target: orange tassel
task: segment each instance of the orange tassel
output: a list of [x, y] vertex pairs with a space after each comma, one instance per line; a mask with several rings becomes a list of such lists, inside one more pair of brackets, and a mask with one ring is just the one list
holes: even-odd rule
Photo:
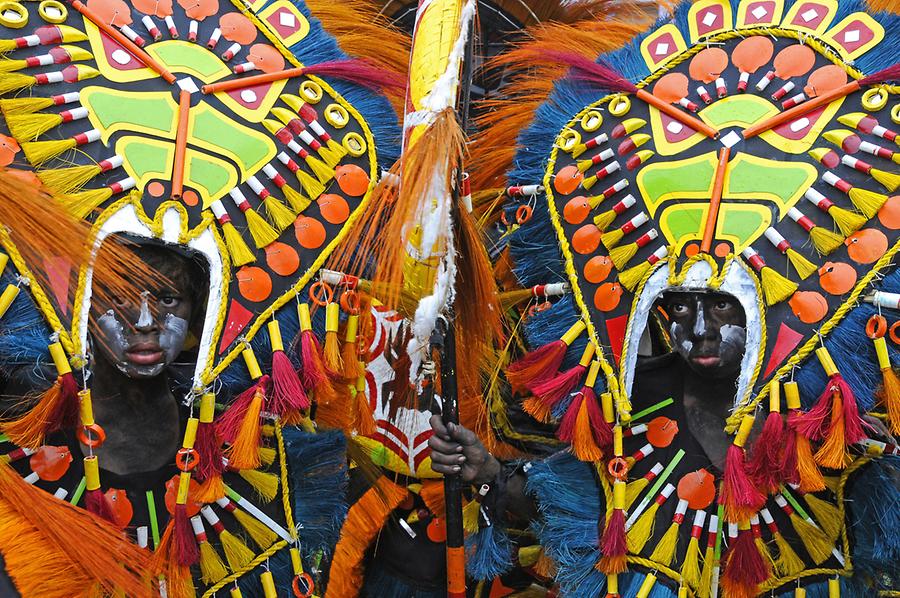
[[799, 433], [796, 436], [797, 468], [800, 479], [800, 490], [805, 493], [821, 491], [825, 489], [825, 484], [823, 476], [817, 464], [813, 454], [810, 441]]
[[879, 395], [885, 407], [890, 423], [891, 430], [896, 434], [900, 434], [900, 379], [891, 365], [885, 339], [881, 336], [873, 339], [883, 382]]
[[835, 469], [842, 469], [846, 467], [849, 457], [845, 440], [844, 411], [843, 398], [840, 393], [836, 392], [832, 396], [830, 425], [824, 441], [814, 456], [816, 463], [824, 467]]
[[326, 327], [324, 347], [324, 359], [326, 368], [333, 372], [338, 372], [342, 371], [343, 367], [340, 345], [338, 337], [339, 319], [339, 305], [336, 303], [328, 303], [326, 306]]
[[357, 433], [363, 436], [371, 436], [376, 433], [376, 426], [373, 411], [369, 403], [366, 391], [366, 382], [364, 376], [357, 379], [356, 384], [352, 391], [353, 393], [356, 406], [355, 425]]
[[355, 380], [359, 377], [364, 375], [365, 371], [364, 365], [360, 360], [358, 342], [358, 336], [359, 316], [355, 314], [350, 314], [347, 319], [345, 326], [345, 332], [344, 343], [342, 349], [342, 360], [344, 368], [343, 375], [346, 380]]
[[231, 444], [225, 452], [225, 456], [228, 458], [230, 466], [236, 469], [255, 469], [260, 467], [259, 449], [261, 438], [261, 432], [260, 417], [264, 396], [263, 388], [258, 385], [248, 406], [243, 419]]

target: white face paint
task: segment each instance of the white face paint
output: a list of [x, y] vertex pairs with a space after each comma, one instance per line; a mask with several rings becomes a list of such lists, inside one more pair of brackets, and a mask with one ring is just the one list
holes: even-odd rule
[[165, 368], [173, 362], [182, 351], [189, 332], [189, 325], [187, 320], [170, 313], [166, 315], [158, 331], [158, 338], [156, 334], [146, 335], [139, 331], [153, 325], [153, 319], [145, 298], [142, 302], [140, 314], [134, 326], [135, 332], [130, 335], [126, 334], [126, 328], [113, 310], [109, 310], [96, 321], [102, 333], [97, 347], [116, 368], [128, 377], [142, 379], [152, 378], [161, 374]]

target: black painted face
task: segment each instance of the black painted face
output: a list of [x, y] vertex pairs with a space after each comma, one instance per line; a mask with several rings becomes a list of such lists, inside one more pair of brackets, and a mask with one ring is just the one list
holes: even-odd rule
[[746, 317], [743, 309], [737, 299], [730, 295], [718, 293], [682, 292], [667, 292], [658, 302], [669, 317], [669, 332], [674, 349], [695, 373], [712, 378], [731, 377], [739, 371], [745, 350], [746, 334]]
[[185, 347], [198, 298], [193, 290], [196, 282], [191, 279], [197, 274], [188, 259], [173, 251], [158, 247], [144, 247], [134, 250], [142, 259], [162, 274], [165, 280], [147, 285], [144, 290], [135, 296], [115, 297], [111, 305], [93, 304], [90, 331], [98, 353], [96, 357], [105, 359], [130, 378], [147, 379], [158, 376], [175, 360]]

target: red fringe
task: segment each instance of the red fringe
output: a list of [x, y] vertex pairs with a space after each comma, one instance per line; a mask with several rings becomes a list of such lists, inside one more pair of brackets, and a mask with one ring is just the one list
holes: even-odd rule
[[221, 441], [230, 443], [233, 442], [242, 423], [247, 410], [253, 400], [257, 388], [266, 388], [270, 379], [268, 375], [264, 375], [253, 385], [237, 397], [231, 404], [224, 413], [219, 416], [215, 421], [215, 430], [216, 434]]
[[585, 374], [587, 367], [581, 365], [577, 365], [554, 377], [534, 381], [528, 385], [528, 389], [549, 409], [571, 393], [575, 387]]
[[611, 425], [604, 419], [596, 394], [592, 388], [585, 387], [582, 391], [584, 394], [584, 399], [586, 403], [592, 430], [595, 441], [600, 448], [611, 446], [613, 442], [613, 430]]
[[574, 396], [563, 417], [557, 430], [556, 434], [559, 439], [565, 442], [571, 442], [574, 436], [575, 427], [578, 414], [582, 403], [585, 399], [585, 392], [579, 392]]
[[609, 65], [596, 62], [575, 51], [540, 48], [532, 57], [535, 61], [545, 64], [560, 64], [568, 66], [572, 69], [570, 75], [575, 78], [586, 81], [601, 89], [611, 92], [633, 93], [637, 92], [637, 87]]
[[878, 84], [890, 81], [900, 80], [900, 62], [893, 65], [866, 77], [862, 78], [857, 82], [862, 86], [866, 86]]
[[861, 417], [852, 390], [840, 374], [835, 374], [829, 380], [828, 384], [816, 403], [808, 412], [798, 414], [794, 419], [794, 428], [804, 436], [813, 441], [821, 441], [828, 435], [832, 426], [832, 402], [835, 398], [835, 394], [839, 394], [843, 404], [845, 439], [847, 445], [859, 442], [866, 438]]
[[521, 394], [526, 393], [529, 385], [536, 384], [548, 378], [558, 371], [568, 347], [562, 340], [557, 340], [530, 352], [517, 361], [509, 365], [506, 371], [506, 376], [513, 390]]
[[179, 565], [190, 566], [196, 564], [199, 560], [199, 550], [187, 512], [186, 505], [176, 504], [174, 518], [174, 555]]
[[624, 511], [615, 508], [611, 514], [609, 520], [603, 533], [600, 547], [602, 556], [596, 567], [600, 571], [609, 575], [624, 572], [627, 566], [626, 557], [627, 549]]
[[328, 372], [323, 359], [322, 350], [319, 341], [312, 330], [308, 330], [301, 333], [301, 348], [302, 370], [302, 377], [305, 388], [313, 390], [318, 390], [319, 385], [328, 383], [327, 376]]
[[753, 447], [750, 460], [747, 466], [747, 473], [756, 485], [771, 493], [777, 489], [782, 477], [783, 457], [783, 448], [786, 438], [793, 435], [788, 433], [781, 414], [777, 412], [770, 412], [766, 420], [762, 430]]
[[728, 449], [726, 456], [725, 472], [723, 477], [722, 500], [725, 506], [726, 517], [728, 521], [735, 522], [746, 520], [753, 513], [759, 510], [765, 502], [766, 496], [760, 492], [747, 475], [745, 464], [745, 454], [743, 448], [732, 444]]
[[275, 351], [272, 355], [272, 393], [267, 410], [279, 416], [283, 415], [290, 410], [304, 410], [309, 408], [310, 402], [305, 390], [291, 361], [284, 351]]
[[220, 476], [225, 469], [222, 458], [221, 443], [216, 434], [215, 426], [211, 423], [199, 423], [194, 448], [197, 452], [199, 457], [199, 462], [193, 473], [200, 481], [206, 481], [211, 477]]
[[794, 416], [793, 412], [788, 415], [788, 421], [783, 438], [783, 448], [781, 461], [779, 465], [779, 475], [782, 480], [790, 484], [799, 484], [800, 478], [798, 468], [798, 462], [796, 432], [790, 426], [790, 419]]
[[316, 75], [324, 77], [333, 77], [360, 85], [375, 91], [402, 91], [406, 89], [406, 79], [398, 73], [379, 68], [362, 59], [346, 59], [341, 60], [325, 62], [303, 68], [303, 73]]
[[726, 596], [738, 598], [757, 596], [757, 586], [771, 577], [771, 570], [756, 545], [751, 530], [740, 532], [726, 554], [726, 561], [722, 579]]

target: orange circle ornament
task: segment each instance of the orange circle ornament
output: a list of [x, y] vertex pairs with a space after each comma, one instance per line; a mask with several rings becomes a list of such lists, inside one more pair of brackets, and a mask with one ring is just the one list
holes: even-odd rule
[[344, 223], [348, 219], [350, 212], [349, 204], [342, 196], [333, 194], [323, 194], [318, 198], [317, 202], [320, 212], [325, 220], [331, 224], [339, 225]]
[[559, 170], [554, 179], [553, 184], [555, 190], [562, 195], [568, 195], [575, 191], [581, 183], [584, 176], [575, 165], [568, 165]]
[[29, 462], [32, 471], [37, 474], [40, 479], [46, 481], [56, 481], [63, 477], [68, 470], [73, 459], [68, 447], [62, 446], [55, 446], [43, 445], [35, 453], [31, 455]]
[[609, 275], [614, 265], [610, 257], [603, 255], [593, 257], [584, 265], [584, 276], [587, 281], [594, 284], [598, 284], [604, 281]]
[[295, 235], [300, 245], [307, 249], [318, 249], [324, 243], [326, 236], [326, 232], [324, 227], [321, 222], [313, 218], [301, 215], [294, 221]]
[[133, 506], [127, 495], [126, 490], [109, 488], [104, 495], [104, 497], [110, 509], [114, 523], [117, 527], [125, 529], [132, 520], [134, 513]]
[[335, 178], [341, 190], [345, 193], [353, 197], [358, 197], [365, 194], [369, 186], [370, 179], [364, 170], [355, 164], [346, 164], [337, 167], [335, 171]]
[[574, 225], [582, 223], [590, 212], [590, 205], [588, 199], [583, 196], [578, 196], [569, 200], [563, 208], [563, 216], [567, 223]]
[[[166, 482], [165, 487], [166, 487], [165, 502], [166, 508], [170, 515], [174, 516], [178, 489], [179, 484], [180, 474], [177, 474]], [[185, 506], [189, 517], [193, 517], [194, 515], [198, 514], [202, 505], [194, 499], [199, 491], [200, 485], [197, 481], [191, 478], [189, 483], [187, 500]]]
[[677, 494], [679, 499], [687, 500], [689, 509], [700, 510], [705, 509], [711, 505], [715, 497], [716, 488], [715, 477], [708, 471], [702, 468], [694, 472], [689, 473], [682, 477], [678, 483], [677, 488]]
[[428, 524], [426, 530], [429, 540], [435, 543], [442, 543], [446, 541], [447, 535], [446, 523], [444, 519], [439, 517], [434, 517]]
[[594, 297], [594, 303], [597, 309], [604, 312], [612, 311], [619, 305], [621, 298], [624, 292], [622, 286], [617, 282], [609, 282], [601, 285], [596, 291]]
[[856, 270], [848, 264], [841, 262], [826, 262], [819, 270], [820, 286], [828, 293], [832, 295], [842, 295], [850, 291], [856, 283], [858, 278]]
[[878, 212], [878, 220], [883, 226], [891, 230], [900, 230], [900, 196], [888, 197], [888, 199]]
[[266, 258], [266, 264], [272, 271], [281, 276], [289, 276], [296, 272], [300, 264], [300, 259], [296, 250], [289, 245], [279, 242], [274, 242], [265, 248]]
[[677, 422], [664, 416], [660, 416], [650, 421], [647, 425], [646, 439], [654, 448], [664, 448], [670, 446], [679, 430]]
[[851, 234], [845, 241], [849, 257], [855, 262], [862, 264], [870, 264], [876, 262], [887, 252], [888, 244], [887, 236], [881, 231], [877, 229], [864, 229]]
[[273, 287], [271, 278], [267, 272], [260, 267], [252, 266], [243, 266], [236, 274], [240, 294], [249, 301], [254, 302], [260, 302], [265, 300], [270, 296]]
[[788, 302], [793, 312], [803, 323], [810, 324], [816, 323], [822, 320], [826, 315], [828, 311], [828, 305], [827, 301], [823, 295], [815, 291], [799, 291], [793, 295]]
[[586, 224], [577, 230], [572, 237], [572, 246], [575, 251], [580, 254], [585, 255], [592, 253], [598, 249], [602, 234], [600, 230], [593, 224]]

